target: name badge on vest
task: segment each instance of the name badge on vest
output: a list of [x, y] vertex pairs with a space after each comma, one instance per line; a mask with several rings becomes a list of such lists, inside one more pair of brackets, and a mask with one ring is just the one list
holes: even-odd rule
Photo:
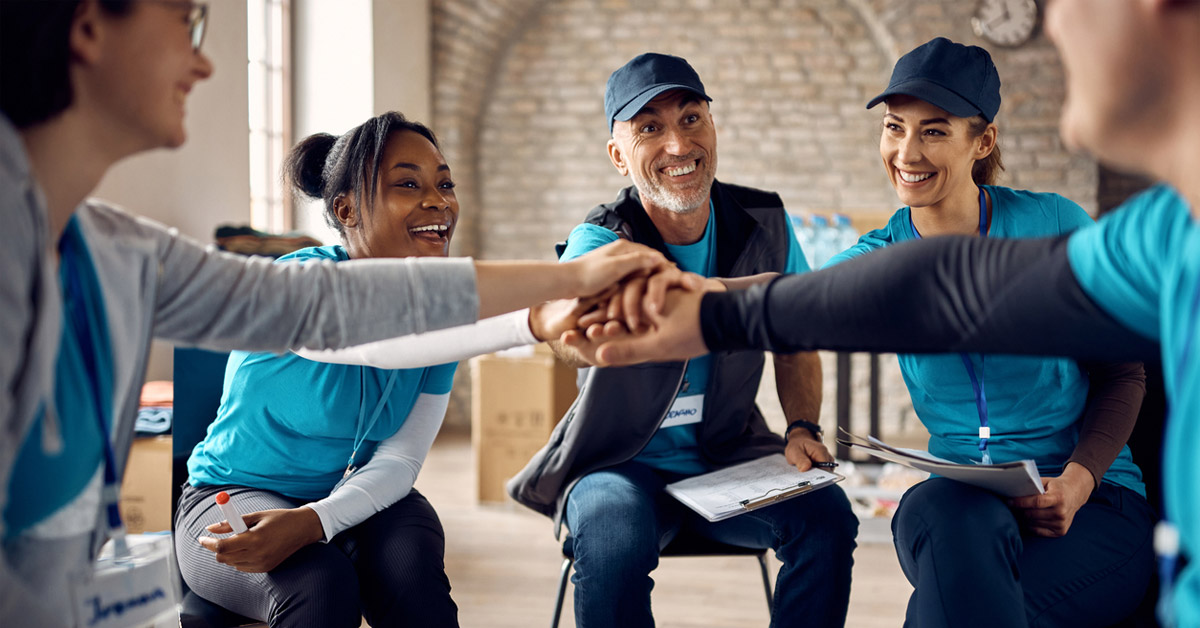
[[171, 565], [170, 537], [162, 536], [138, 545], [130, 536], [132, 555], [127, 559], [119, 561], [103, 554], [90, 569], [71, 578], [71, 593], [75, 628], [107, 628], [152, 627], [178, 625], [177, 604], [178, 596], [174, 570]]
[[678, 396], [666, 416], [659, 429], [697, 423], [702, 422], [703, 414], [704, 393], [694, 395]]

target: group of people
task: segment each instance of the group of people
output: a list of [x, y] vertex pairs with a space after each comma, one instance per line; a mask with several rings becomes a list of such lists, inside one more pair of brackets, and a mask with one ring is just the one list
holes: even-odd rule
[[[1200, 319], [1198, 184], [1200, 125], [1187, 107], [1200, 90], [1200, 3], [1188, 0], [1054, 0], [1047, 8], [1047, 31], [1061, 50], [1069, 82], [1062, 129], [1068, 143], [1113, 164], [1166, 180], [1097, 225], [1068, 198], [998, 186], [1000, 78], [986, 50], [936, 38], [900, 58], [886, 89], [866, 105], [881, 109], [880, 157], [904, 208], [818, 272], [810, 272], [778, 194], [716, 181], [716, 133], [706, 87], [685, 59], [643, 53], [612, 73], [604, 93], [611, 163], [632, 185], [589, 212], [558, 249], [559, 264], [445, 259], [460, 214], [451, 173], [431, 129], [392, 111], [338, 136], [315, 134], [293, 148], [284, 173], [298, 193], [320, 200], [342, 244], [300, 250], [273, 263], [209, 251], [164, 227], [86, 198], [109, 166], [128, 154], [184, 143], [183, 108], [189, 90], [214, 70], [201, 51], [207, 6], [183, 0], [4, 0], [0, 5], [0, 206], [16, 235], [4, 252], [3, 393], [0, 397], [0, 617], [33, 626], [69, 626], [69, 588], [114, 528], [106, 512], [127, 451], [150, 338], [231, 351], [219, 414], [191, 457], [176, 517], [175, 552], [188, 587], [221, 606], [276, 626], [457, 625], [437, 513], [412, 486], [444, 416], [458, 359], [542, 340], [581, 371], [579, 396], [543, 448], [507, 486], [513, 499], [552, 518], [573, 544], [577, 626], [651, 626], [651, 575], [662, 549], [681, 532], [774, 552], [780, 560], [771, 625], [841, 626], [846, 619], [857, 523], [844, 492], [835, 486], [712, 524], [665, 495], [666, 483], [776, 452], [802, 470], [833, 460], [816, 422], [821, 401], [819, 349], [900, 351], [902, 372], [934, 454], [964, 463], [1034, 459], [1046, 493], [1012, 501], [942, 477], [908, 490], [892, 523], [897, 554], [912, 587], [907, 626], [1106, 626], [1129, 615], [1142, 598], [1153, 571], [1154, 512], [1126, 445], [1145, 389], [1140, 359], [1162, 353], [1172, 410], [1166, 460], [1166, 515], [1180, 528], [1185, 553], [1200, 532], [1189, 449], [1198, 437], [1193, 336]], [[772, 352], [787, 432], [772, 434], [754, 403], [767, 349]], [[1179, 626], [1200, 626], [1200, 583], [1186, 568], [1174, 589]], [[212, 500], [222, 490], [239, 500], [249, 531], [235, 536]]]

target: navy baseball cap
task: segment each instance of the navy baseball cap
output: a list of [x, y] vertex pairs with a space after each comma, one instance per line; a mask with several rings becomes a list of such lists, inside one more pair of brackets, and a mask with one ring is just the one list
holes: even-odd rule
[[706, 101], [712, 100], [705, 92], [704, 87], [698, 75], [686, 60], [675, 56], [656, 53], [643, 53], [612, 73], [608, 80], [605, 95], [605, 112], [611, 134], [615, 120], [626, 121], [631, 119], [654, 98], [667, 91], [681, 89], [695, 93]]
[[1001, 102], [998, 72], [988, 52], [982, 47], [959, 44], [940, 36], [907, 53], [897, 61], [887, 89], [867, 104], [868, 110], [893, 95], [907, 95], [923, 100], [959, 117], [970, 117], [981, 115], [989, 122], [993, 121]]

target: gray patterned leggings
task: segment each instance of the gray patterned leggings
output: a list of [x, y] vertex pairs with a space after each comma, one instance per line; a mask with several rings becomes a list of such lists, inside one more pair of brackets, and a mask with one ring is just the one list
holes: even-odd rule
[[197, 487], [184, 486], [176, 516], [176, 550], [183, 579], [193, 591], [208, 600], [237, 613], [268, 623], [272, 628], [359, 628], [363, 616], [373, 628], [398, 626], [457, 627], [457, 608], [450, 595], [450, 585], [444, 569], [444, 533], [433, 507], [415, 489], [403, 499], [356, 526], [337, 535], [328, 543], [316, 543], [302, 548], [269, 573], [244, 573], [216, 561], [213, 554], [195, 542], [206, 526], [224, 519], [212, 497], [223, 489], [233, 497], [242, 513], [281, 508], [293, 508], [307, 503], [264, 490], [227, 486]]

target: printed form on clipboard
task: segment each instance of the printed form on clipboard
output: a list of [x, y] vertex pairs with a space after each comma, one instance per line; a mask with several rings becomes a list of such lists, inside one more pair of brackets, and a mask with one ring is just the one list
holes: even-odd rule
[[665, 488], [666, 492], [708, 520], [714, 522], [816, 490], [843, 480], [843, 476], [816, 468], [801, 472], [787, 462], [783, 454], [772, 455], [741, 463], [669, 484]]
[[872, 436], [865, 439], [844, 430], [839, 430], [842, 436], [837, 439], [842, 444], [863, 449], [872, 456], [986, 489], [1006, 497], [1021, 497], [1044, 493], [1044, 489], [1036, 463], [1028, 459], [988, 465], [974, 463], [964, 464], [952, 462], [922, 451], [891, 446]]

